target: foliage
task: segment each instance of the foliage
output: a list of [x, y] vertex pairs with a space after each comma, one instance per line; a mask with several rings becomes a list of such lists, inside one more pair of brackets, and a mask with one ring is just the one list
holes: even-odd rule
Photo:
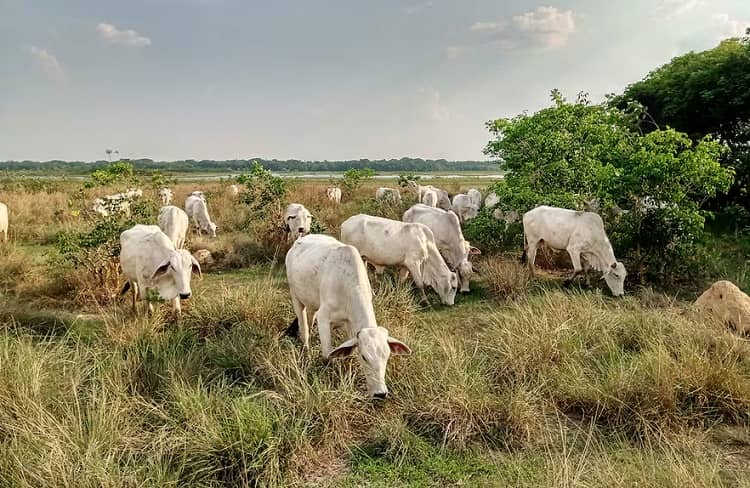
[[421, 176], [410, 172], [404, 173], [399, 174], [398, 179], [398, 185], [401, 187], [407, 187], [410, 182], [418, 182], [421, 178]]
[[158, 171], [151, 174], [150, 183], [153, 188], [157, 190], [171, 185], [175, 185], [177, 182], [176, 178], [167, 176]]
[[96, 186], [105, 186], [117, 184], [122, 184], [133, 183], [137, 181], [135, 174], [133, 163], [123, 161], [119, 161], [107, 165], [99, 169], [94, 170], [90, 175], [90, 180], [86, 182], [86, 186], [90, 188]]
[[375, 174], [375, 171], [369, 168], [360, 169], [352, 168], [345, 172], [341, 181], [342, 186], [347, 195], [352, 195], [367, 181], [373, 178]]
[[698, 53], [692, 52], [675, 58], [667, 64], [655, 70], [642, 80], [627, 87], [622, 95], [611, 98], [611, 105], [622, 108], [632, 101], [637, 101], [648, 109], [648, 116], [641, 119], [639, 126], [642, 130], [648, 132], [669, 126], [686, 133], [695, 142], [710, 134], [729, 146], [731, 150], [724, 155], [722, 162], [725, 166], [736, 168], [737, 177], [730, 192], [715, 202], [720, 204], [737, 203], [750, 209], [750, 94], [750, 40], [746, 39], [728, 39], [713, 49]]
[[255, 213], [266, 211], [270, 206], [280, 210], [281, 202], [287, 193], [287, 183], [283, 178], [275, 176], [258, 162], [254, 160], [251, 172], [247, 174], [240, 174], [236, 179], [238, 183], [246, 186], [247, 192], [242, 192], [240, 198], [243, 203], [249, 206], [250, 210]]
[[[645, 135], [638, 134], [633, 123], [639, 116], [605, 105], [592, 105], [583, 94], [573, 103], [569, 103], [556, 91], [552, 92], [553, 105], [532, 115], [523, 114], [509, 120], [501, 119], [487, 124], [494, 137], [484, 151], [501, 161], [500, 166], [507, 171], [505, 180], [492, 188], [501, 199], [501, 208], [525, 212], [540, 204], [581, 209], [588, 202], [597, 201], [602, 215], [609, 219], [608, 210], [617, 205], [629, 211], [626, 218], [612, 219], [610, 229], [618, 255], [632, 260], [636, 271], [630, 276], [660, 282], [671, 281], [690, 264], [690, 259], [702, 237], [704, 218], [699, 211], [701, 203], [728, 189], [732, 179], [732, 171], [721, 167], [718, 162], [723, 150], [722, 144], [708, 138], [693, 143], [686, 135], [671, 129], [654, 131]], [[469, 229], [469, 236], [491, 217], [486, 216]]]

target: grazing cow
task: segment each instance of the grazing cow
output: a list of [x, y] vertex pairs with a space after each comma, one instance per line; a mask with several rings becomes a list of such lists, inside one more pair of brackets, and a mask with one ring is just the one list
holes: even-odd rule
[[172, 190], [168, 188], [161, 188], [158, 193], [161, 200], [163, 206], [169, 206], [171, 203], [174, 196], [174, 194]]
[[449, 269], [457, 272], [460, 286], [460, 291], [467, 294], [470, 290], [469, 285], [471, 277], [476, 271], [469, 259], [470, 255], [481, 255], [481, 250], [471, 246], [469, 242], [464, 239], [457, 215], [453, 212], [430, 207], [419, 203], [405, 212], [402, 219], [404, 222], [425, 224], [433, 233], [436, 244]]
[[186, 199], [185, 208], [187, 215], [191, 218], [194, 223], [196, 230], [199, 235], [204, 232], [212, 237], [216, 237], [217, 226], [211, 220], [207, 209], [207, 205], [205, 199], [197, 195], [192, 194]]
[[[291, 296], [296, 318], [290, 330], [298, 324], [299, 337], [305, 349], [309, 349], [309, 328], [317, 318], [322, 355], [324, 359], [343, 357], [358, 349], [358, 360], [365, 374], [369, 397], [385, 400], [388, 390], [384, 377], [390, 355], [411, 354], [408, 346], [390, 336], [388, 330], [377, 325], [372, 302], [372, 292], [366, 269], [355, 247], [343, 244], [332, 237], [323, 235], [308, 235], [297, 240], [286, 255], [286, 267]], [[347, 329], [349, 339], [333, 350], [331, 344], [331, 327], [342, 326]]]
[[7, 205], [0, 202], [0, 232], [3, 236], [3, 242], [7, 242], [8, 240], [9, 219]]
[[386, 201], [392, 203], [401, 203], [401, 196], [399, 190], [385, 187], [377, 188], [376, 195], [376, 199], [382, 201]]
[[186, 236], [189, 226], [189, 218], [186, 212], [175, 206], [165, 206], [160, 209], [158, 220], [159, 227], [170, 239], [174, 244], [177, 249], [183, 248], [185, 244]]
[[401, 268], [400, 276], [403, 280], [410, 272], [416, 285], [420, 290], [424, 302], [428, 301], [424, 289], [425, 284], [431, 287], [438, 293], [443, 304], [453, 305], [458, 285], [457, 274], [450, 271], [438, 249], [432, 231], [425, 225], [417, 223], [406, 223], [374, 216], [359, 214], [344, 221], [341, 226], [341, 241], [357, 248], [363, 259], [375, 267], [376, 273], [381, 274], [386, 266], [397, 266]]
[[[137, 300], [147, 300], [149, 290], [155, 290], [161, 299], [171, 301], [175, 312], [181, 313], [180, 300], [189, 298], [191, 294], [190, 280], [192, 271], [201, 274], [200, 266], [186, 249], [177, 250], [171, 240], [156, 226], [139, 224], [121, 233], [120, 240], [121, 245], [120, 262], [125, 277], [127, 281], [122, 291], [123, 295], [129, 288], [133, 287], [133, 309], [137, 314]], [[153, 312], [153, 305], [148, 303], [148, 311]]]
[[285, 228], [288, 233], [288, 242], [293, 242], [302, 236], [309, 234], [311, 225], [312, 217], [310, 212], [301, 204], [294, 203], [287, 206], [284, 215], [284, 224]]
[[437, 196], [437, 207], [446, 210], [451, 210], [451, 201], [448, 192], [439, 188], [429, 185], [419, 186], [418, 188], [420, 201], [424, 202], [423, 197], [425, 193], [430, 191], [434, 192]]
[[476, 206], [478, 210], [481, 210], [482, 206], [482, 196], [480, 191], [475, 189], [469, 189], [466, 193], [474, 205]]
[[452, 204], [452, 210], [458, 215], [460, 223], [464, 223], [476, 217], [479, 211], [479, 209], [468, 195], [464, 194], [459, 194], [454, 196]]
[[498, 195], [494, 192], [490, 192], [487, 196], [484, 201], [484, 206], [487, 208], [492, 208], [499, 204], [500, 203], [500, 199]]
[[438, 202], [439, 198], [437, 193], [432, 190], [428, 190], [422, 193], [421, 203], [427, 206], [432, 207], [437, 207]]
[[600, 216], [594, 213], [577, 211], [547, 206], [541, 206], [523, 214], [523, 221], [525, 245], [524, 257], [528, 257], [528, 262], [531, 273], [534, 274], [534, 265], [537, 248], [542, 241], [554, 249], [568, 251], [574, 267], [573, 275], [566, 281], [570, 283], [583, 269], [582, 258], [589, 267], [602, 272], [604, 279], [614, 296], [622, 296], [626, 271], [624, 265], [616, 260], [609, 240], [605, 232], [603, 222]]
[[228, 188], [228, 192], [231, 197], [236, 197], [239, 195], [240, 191], [239, 186], [235, 184], [231, 184]]
[[326, 190], [326, 196], [329, 201], [335, 204], [340, 204], [342, 196], [342, 193], [340, 188], [333, 187]]
[[92, 207], [93, 211], [105, 217], [114, 214], [120, 213], [126, 215], [130, 215], [130, 206], [133, 201], [142, 196], [142, 190], [138, 189], [130, 189], [123, 193], [113, 195], [109, 195], [95, 199]]

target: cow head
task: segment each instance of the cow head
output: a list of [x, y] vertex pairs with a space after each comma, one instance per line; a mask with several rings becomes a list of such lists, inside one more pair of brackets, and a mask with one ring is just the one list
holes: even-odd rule
[[447, 272], [442, 272], [436, 277], [435, 282], [429, 284], [436, 291], [440, 298], [442, 303], [446, 305], [454, 305], [456, 294], [458, 290], [458, 276], [456, 272], [451, 272], [446, 265], [445, 270]]
[[172, 251], [167, 259], [160, 264], [152, 274], [151, 279], [155, 286], [160, 298], [164, 300], [173, 300], [174, 298], [187, 299], [192, 295], [190, 283], [192, 272], [196, 272], [201, 277], [201, 269], [197, 260], [185, 249], [180, 250]]
[[302, 207], [297, 209], [296, 213], [291, 213], [286, 216], [286, 227], [290, 234], [290, 240], [293, 241], [302, 236], [309, 234], [312, 218], [310, 213], [306, 208]]
[[604, 279], [612, 293], [616, 297], [624, 295], [624, 283], [627, 273], [624, 265], [620, 262], [615, 262], [605, 271], [602, 277]]
[[358, 359], [365, 375], [369, 396], [376, 399], [386, 399], [388, 389], [385, 380], [385, 373], [388, 360], [391, 355], [403, 355], [411, 353], [410, 347], [400, 341], [389, 336], [388, 330], [382, 327], [372, 327], [360, 330], [356, 337], [348, 340], [332, 351], [330, 355], [331, 358], [348, 356], [357, 348], [358, 354]]
[[201, 225], [201, 231], [206, 233], [212, 237], [216, 238], [216, 234], [217, 228], [216, 224], [210, 221]]
[[471, 277], [477, 272], [473, 265], [469, 259], [469, 255], [481, 255], [481, 251], [475, 247], [471, 246], [468, 241], [463, 241], [466, 249], [466, 257], [461, 261], [457, 267], [457, 272], [461, 293], [466, 293], [470, 292], [469, 285]]

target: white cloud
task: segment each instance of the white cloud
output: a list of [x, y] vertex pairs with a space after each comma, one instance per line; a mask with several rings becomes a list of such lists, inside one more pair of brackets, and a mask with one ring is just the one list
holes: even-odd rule
[[531, 36], [534, 42], [543, 47], [549, 49], [557, 49], [565, 46], [569, 38], [576, 30], [574, 14], [572, 10], [560, 11], [556, 7], [546, 6], [541, 6], [532, 11], [513, 17], [514, 23], [520, 31], [527, 33]]
[[660, 17], [668, 20], [685, 14], [704, 4], [704, 0], [660, 0], [657, 7], [657, 11]]
[[715, 14], [712, 19], [717, 36], [721, 39], [724, 39], [730, 37], [741, 37], [745, 35], [747, 28], [750, 28], [750, 21], [742, 21], [732, 18], [727, 14]]
[[470, 26], [469, 30], [473, 32], [484, 33], [499, 33], [505, 31], [508, 25], [507, 21], [501, 19], [501, 20], [490, 22], [476, 22]]
[[124, 45], [134, 47], [143, 47], [151, 45], [151, 39], [131, 29], [121, 30], [112, 24], [106, 23], [99, 23], [96, 28], [98, 34], [101, 39], [108, 43]]
[[403, 12], [408, 15], [411, 15], [419, 13], [434, 6], [434, 3], [431, 1], [427, 1], [422, 3], [410, 5], [403, 8]]
[[58, 81], [64, 81], [66, 78], [66, 74], [62, 65], [56, 57], [48, 49], [31, 46], [28, 51], [34, 59], [36, 63], [45, 73], [49, 78]]

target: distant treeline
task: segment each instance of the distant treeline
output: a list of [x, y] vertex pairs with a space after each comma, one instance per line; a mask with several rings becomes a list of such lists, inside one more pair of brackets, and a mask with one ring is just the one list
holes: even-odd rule
[[[126, 160], [134, 165], [136, 170], [145, 171], [156, 171], [164, 173], [205, 172], [222, 172], [233, 173], [251, 170], [254, 161], [258, 161], [265, 168], [274, 172], [339, 172], [354, 168], [370, 168], [380, 172], [421, 172], [488, 171], [498, 171], [497, 163], [488, 161], [449, 161], [444, 159], [428, 160], [417, 158], [407, 158], [384, 160], [373, 160], [365, 159], [341, 161], [268, 160], [259, 158], [250, 159], [214, 161], [216, 160], [207, 160], [156, 161], [149, 159], [138, 159]], [[109, 164], [107, 160], [93, 162], [52, 160], [44, 162], [30, 161], [12, 161], [0, 162], [0, 171], [19, 171], [49, 174], [85, 174]]]

